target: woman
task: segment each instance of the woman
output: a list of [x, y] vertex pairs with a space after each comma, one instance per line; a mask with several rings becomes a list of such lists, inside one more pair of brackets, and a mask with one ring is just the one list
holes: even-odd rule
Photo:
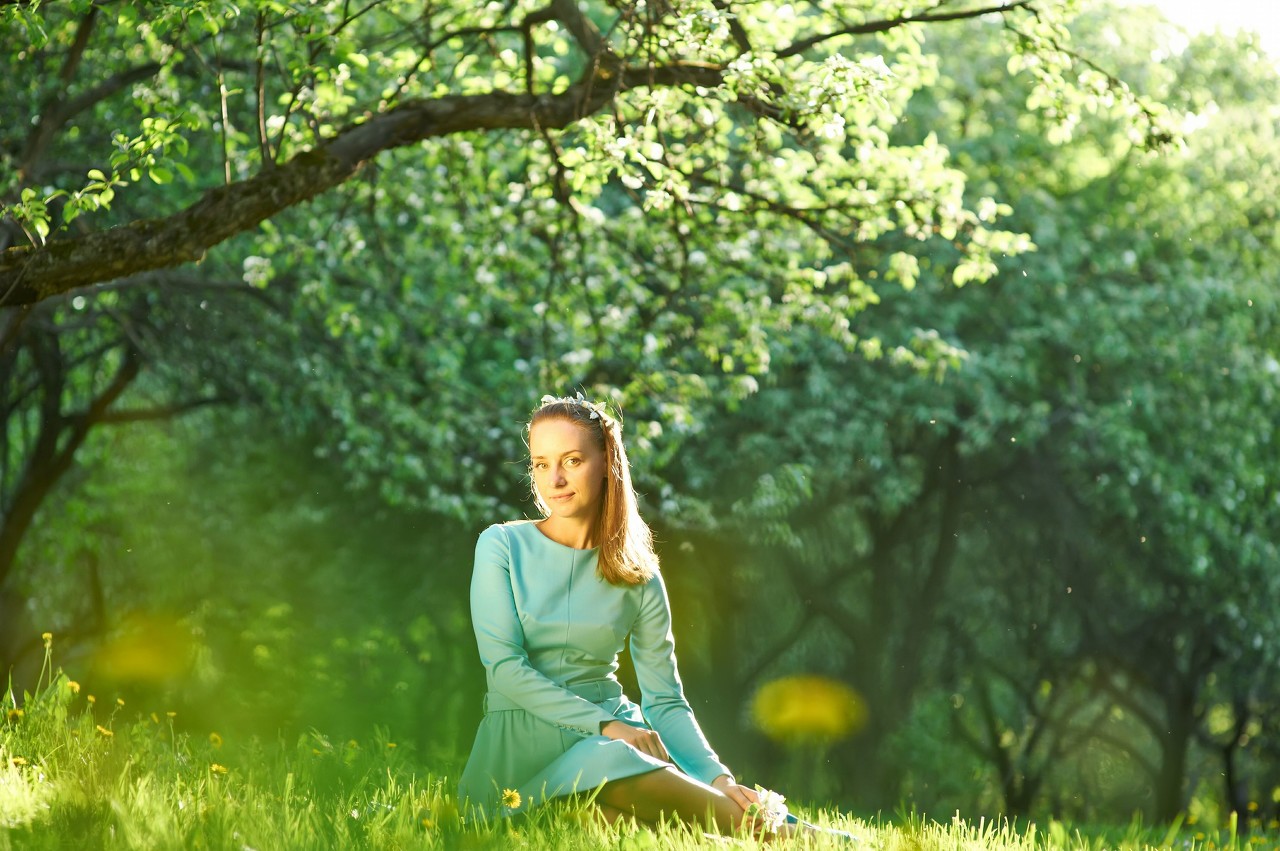
[[[533, 492], [544, 519], [492, 525], [479, 536], [470, 594], [474, 627], [488, 685], [483, 719], [460, 784], [461, 800], [486, 817], [523, 811], [553, 798], [598, 790], [595, 801], [609, 821], [628, 815], [649, 823], [668, 815], [728, 833], [738, 830], [758, 793], [739, 784], [707, 743], [684, 696], [676, 665], [668, 602], [648, 528], [639, 515], [618, 421], [579, 394], [576, 398], [544, 397], [527, 427]], [[615, 676], [618, 654], [627, 636], [643, 700], [638, 707], [625, 696]]]

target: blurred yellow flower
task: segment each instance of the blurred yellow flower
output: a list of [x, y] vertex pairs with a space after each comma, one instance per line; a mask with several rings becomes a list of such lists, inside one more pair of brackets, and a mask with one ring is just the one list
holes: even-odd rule
[[795, 675], [777, 679], [764, 684], [755, 694], [752, 704], [752, 717], [758, 728], [773, 740], [788, 744], [808, 743], [827, 744], [843, 739], [859, 731], [867, 721], [866, 703], [857, 692], [839, 681], [817, 675]]
[[90, 704], [96, 704], [96, 697], [91, 694], [87, 696], [87, 702]]
[[166, 716], [171, 719], [175, 718], [177, 714], [175, 711], [167, 711]]
[[11, 724], [17, 723], [19, 721], [24, 717], [25, 713], [23, 709], [16, 708], [12, 708], [7, 711], [6, 716], [7, 721]]
[[434, 822], [431, 818], [427, 817], [423, 817], [421, 820], [421, 824], [423, 828], [427, 830], [431, 830], [434, 826]]
[[67, 680], [67, 688], [74, 694], [79, 694], [81, 689], [80, 685], [77, 681]]
[[514, 810], [519, 808], [522, 802], [522, 798], [518, 791], [511, 789], [503, 789], [501, 797], [501, 803], [503, 807]]
[[15, 768], [25, 766], [29, 764], [25, 758], [18, 756], [10, 757], [10, 765]]
[[97, 731], [103, 736], [109, 738], [114, 736], [113, 732], [105, 727], [101, 725], [96, 725]]
[[396, 748], [397, 746], [398, 745], [394, 742], [387, 742], [386, 745], [387, 748], [392, 749]]
[[158, 715], [154, 712], [150, 712], [150, 718], [155, 725], [160, 723]]
[[117, 705], [121, 707], [125, 706], [125, 702], [123, 698], [117, 698]]
[[210, 732], [208, 738], [211, 745], [216, 749], [223, 747], [223, 738], [216, 732]]
[[47, 649], [51, 648], [53, 636], [52, 632], [43, 632], [42, 635], [44, 646]]
[[228, 773], [228, 770], [226, 766], [216, 763], [212, 763], [210, 767], [210, 772], [216, 775], [224, 775]]

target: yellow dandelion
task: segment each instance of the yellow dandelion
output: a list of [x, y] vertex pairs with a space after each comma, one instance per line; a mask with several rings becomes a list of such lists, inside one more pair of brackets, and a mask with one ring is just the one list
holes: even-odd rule
[[160, 723], [159, 717], [156, 712], [150, 712], [150, 718], [155, 725]]
[[96, 725], [97, 731], [103, 736], [109, 738], [113, 737], [114, 733], [109, 729], [101, 725]]
[[119, 707], [123, 707], [125, 705], [125, 701], [121, 698], [117, 698], [117, 704]]
[[15, 768], [29, 765], [28, 761], [24, 758], [19, 756], [10, 757], [10, 765]]
[[96, 697], [91, 694], [86, 697], [88, 703], [92, 705], [96, 703]]
[[177, 713], [174, 711], [167, 711], [166, 716], [171, 719], [176, 718]]
[[15, 724], [23, 718], [25, 714], [24, 709], [12, 708], [7, 711], [6, 716], [7, 721], [11, 724]]
[[762, 685], [752, 700], [752, 715], [757, 727], [775, 741], [790, 744], [810, 743], [829, 744], [855, 734], [865, 725], [867, 718], [866, 704], [858, 693], [841, 682], [819, 675], [796, 675], [777, 679]]
[[1247, 810], [1250, 812], [1255, 812], [1258, 810], [1259, 806], [1256, 801], [1250, 801], [1247, 805]]
[[394, 742], [387, 742], [385, 746], [389, 749], [393, 749], [397, 747], [397, 744]]
[[519, 808], [522, 803], [522, 798], [518, 791], [511, 789], [503, 789], [501, 796], [501, 803], [503, 807], [514, 810]]
[[73, 694], [79, 694], [81, 689], [80, 684], [76, 681], [68, 680], [66, 685], [69, 691]]
[[421, 820], [421, 826], [427, 830], [431, 830], [435, 825], [434, 821], [428, 817], [423, 817]]
[[50, 649], [52, 644], [53, 634], [47, 631], [42, 633], [42, 638], [44, 645], [45, 649]]
[[210, 732], [208, 738], [211, 745], [216, 749], [223, 747], [223, 738], [216, 732]]
[[228, 773], [228, 769], [226, 766], [216, 763], [212, 763], [210, 767], [210, 773], [217, 775], [224, 775]]

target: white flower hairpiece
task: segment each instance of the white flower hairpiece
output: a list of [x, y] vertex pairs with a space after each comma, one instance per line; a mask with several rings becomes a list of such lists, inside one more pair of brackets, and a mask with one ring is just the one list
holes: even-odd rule
[[767, 833], [775, 833], [787, 822], [788, 808], [783, 795], [756, 785], [758, 800], [748, 806], [747, 815], [754, 819], [759, 819], [763, 830]]
[[580, 391], [575, 396], [557, 397], [548, 394], [542, 397], [540, 407], [545, 407], [551, 404], [560, 403], [579, 406], [589, 411], [589, 418], [593, 420], [599, 419], [604, 425], [610, 421], [602, 403], [594, 403], [586, 399]]

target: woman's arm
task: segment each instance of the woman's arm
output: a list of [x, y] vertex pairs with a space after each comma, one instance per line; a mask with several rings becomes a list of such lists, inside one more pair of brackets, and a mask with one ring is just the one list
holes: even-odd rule
[[489, 688], [503, 695], [539, 718], [584, 736], [599, 735], [602, 724], [614, 719], [612, 715], [597, 705], [563, 688], [532, 667], [524, 643], [524, 634], [516, 607], [510, 575], [511, 559], [506, 530], [499, 526], [491, 526], [482, 533], [477, 542], [470, 594], [472, 619], [480, 656], [487, 672]]
[[649, 724], [657, 731], [676, 765], [687, 774], [705, 783], [719, 782], [722, 775], [732, 781], [732, 773], [720, 761], [703, 734], [685, 697], [676, 665], [669, 602], [660, 572], [642, 589], [641, 608], [631, 634], [631, 653], [642, 694], [642, 711]]

